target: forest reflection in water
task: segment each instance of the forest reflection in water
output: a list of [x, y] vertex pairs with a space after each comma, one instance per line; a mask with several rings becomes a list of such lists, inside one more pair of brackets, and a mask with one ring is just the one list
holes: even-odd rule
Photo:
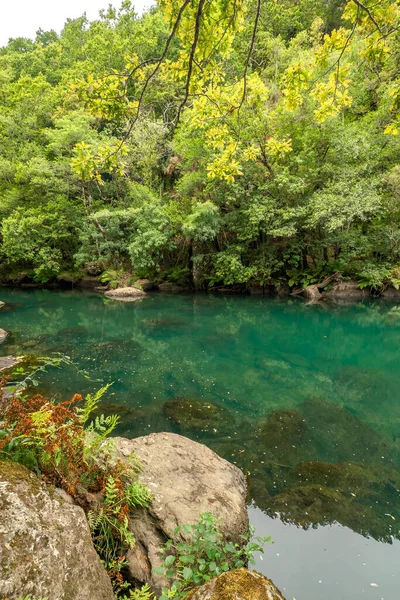
[[170, 297], [156, 293], [133, 305], [118, 303], [93, 294], [2, 290], [1, 299], [9, 304], [9, 310], [0, 312], [0, 327], [12, 332], [1, 348], [2, 354], [68, 354], [80, 369], [66, 367], [46, 373], [40, 385], [65, 397], [76, 392], [86, 393], [99, 387], [100, 382], [115, 382], [103, 404], [103, 411], [120, 413], [122, 420], [118, 433], [130, 437], [163, 430], [178, 432], [207, 444], [219, 454], [241, 467], [249, 477], [249, 499], [268, 515], [308, 528], [338, 523], [358, 533], [387, 543], [400, 538], [400, 311], [397, 306], [378, 302], [343, 306], [305, 306], [301, 301], [203, 296]]

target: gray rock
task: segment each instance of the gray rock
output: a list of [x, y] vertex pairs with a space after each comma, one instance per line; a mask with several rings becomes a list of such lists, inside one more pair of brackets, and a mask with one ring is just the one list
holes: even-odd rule
[[8, 332], [0, 328], [0, 344], [4, 342], [8, 335]]
[[369, 293], [367, 289], [360, 289], [358, 281], [341, 281], [341, 282], [334, 284], [330, 290], [323, 293], [323, 296], [332, 299], [339, 299], [360, 300], [369, 296]]
[[283, 596], [273, 582], [261, 574], [255, 571], [249, 571], [243, 568], [225, 573], [209, 581], [189, 594], [185, 600], [285, 600]]
[[8, 461], [0, 461], [0, 597], [12, 600], [29, 595], [50, 600], [113, 600], [114, 596], [109, 578], [93, 547], [89, 529], [84, 512], [80, 507], [74, 506], [51, 495], [47, 489], [35, 475], [19, 464]]
[[143, 466], [143, 471], [139, 479], [150, 488], [153, 498], [150, 508], [137, 511], [131, 522], [131, 527], [137, 542], [135, 549], [128, 552], [127, 557], [131, 577], [143, 583], [148, 582], [157, 594], [167, 582], [152, 572], [161, 562], [159, 553], [168, 538], [176, 540], [180, 539], [173, 531], [179, 525], [197, 523], [201, 514], [210, 511], [215, 517], [220, 518], [223, 530], [235, 541], [240, 541], [240, 535], [248, 530], [248, 518], [245, 501], [246, 495], [246, 481], [242, 472], [235, 466], [221, 458], [205, 446], [182, 436], [170, 433], [156, 433], [131, 440], [120, 438], [114, 439], [119, 458], [126, 461], [133, 452], [138, 456]]
[[393, 287], [389, 286], [389, 287], [385, 289], [381, 296], [382, 298], [391, 300], [398, 301], [400, 300], [400, 289], [397, 289]]
[[0, 309], [5, 306], [5, 303], [1, 301], [0, 302]]
[[144, 291], [134, 287], [126, 287], [124, 288], [119, 288], [112, 290], [107, 291], [104, 295], [108, 298], [121, 301], [129, 302], [136, 301], [146, 296], [146, 294]]

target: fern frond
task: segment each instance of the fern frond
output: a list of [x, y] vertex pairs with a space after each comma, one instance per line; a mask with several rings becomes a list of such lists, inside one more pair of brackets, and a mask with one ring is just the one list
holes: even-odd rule
[[152, 500], [152, 496], [150, 491], [145, 485], [138, 481], [135, 481], [128, 486], [125, 491], [125, 497], [128, 505], [132, 510], [136, 507], [146, 507], [150, 504]]
[[100, 401], [103, 396], [107, 391], [112, 384], [111, 383], [104, 386], [97, 391], [93, 394], [87, 394], [85, 401], [83, 406], [77, 409], [80, 419], [84, 426], [87, 422], [91, 413], [97, 408]]

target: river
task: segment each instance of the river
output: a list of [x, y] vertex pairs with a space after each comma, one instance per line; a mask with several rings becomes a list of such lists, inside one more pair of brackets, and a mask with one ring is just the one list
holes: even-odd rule
[[0, 313], [0, 327], [12, 333], [0, 347], [1, 354], [55, 356], [69, 356], [73, 364], [62, 363], [58, 368], [49, 366], [39, 377], [39, 390], [66, 398], [77, 392], [84, 394], [108, 383], [113, 383], [103, 401], [103, 411], [122, 415], [118, 433], [129, 438], [155, 431], [174, 431], [202, 442], [243, 469], [249, 478], [249, 513], [258, 535], [271, 535], [275, 542], [266, 548], [263, 560], [257, 556], [257, 569], [269, 576], [290, 600], [397, 600], [400, 596], [400, 336], [400, 308], [393, 304], [374, 302], [346, 305], [306, 306], [301, 300], [197, 295], [170, 296], [154, 293], [138, 303], [118, 303], [93, 293], [40, 290], [2, 290], [0, 299], [8, 304]]

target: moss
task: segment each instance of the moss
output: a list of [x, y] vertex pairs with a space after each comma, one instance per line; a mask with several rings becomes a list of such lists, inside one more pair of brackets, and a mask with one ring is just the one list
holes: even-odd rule
[[198, 432], [219, 434], [223, 431], [228, 431], [232, 426], [232, 414], [222, 407], [210, 402], [194, 398], [176, 397], [164, 403], [163, 408], [163, 413], [181, 433]]
[[254, 571], [249, 571], [243, 568], [226, 573], [220, 576], [216, 579], [188, 595], [186, 600], [284, 600], [283, 596], [272, 582], [261, 574]]
[[26, 484], [32, 492], [39, 492], [41, 488], [41, 483], [37, 476], [21, 464], [7, 460], [0, 460], [0, 480], [12, 483], [19, 486], [22, 482]]

